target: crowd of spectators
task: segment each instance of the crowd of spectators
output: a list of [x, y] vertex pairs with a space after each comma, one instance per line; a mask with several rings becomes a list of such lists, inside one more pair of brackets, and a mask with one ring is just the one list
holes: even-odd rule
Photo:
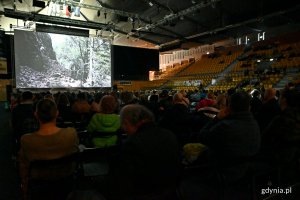
[[[121, 145], [119, 157], [111, 168], [111, 173], [108, 177], [108, 190], [103, 192], [107, 199], [174, 199], [173, 189], [180, 187], [181, 192], [185, 199], [206, 199], [207, 191], [199, 189], [200, 187], [213, 189], [220, 180], [217, 175], [221, 175], [223, 183], [235, 185], [249, 173], [249, 162], [256, 159], [266, 167], [278, 166], [282, 163], [287, 163], [299, 158], [300, 132], [300, 92], [293, 85], [283, 89], [279, 96], [275, 89], [271, 88], [264, 90], [257, 89], [252, 92], [233, 89], [229, 90], [225, 93], [214, 93], [206, 91], [167, 91], [169, 90], [138, 92], [106, 92], [92, 93], [80, 92], [76, 93], [60, 92], [53, 94], [49, 92], [32, 94], [29, 90], [20, 94], [20, 101], [14, 104], [12, 110], [12, 124], [14, 132], [14, 149], [15, 155], [19, 155], [22, 162], [29, 162], [32, 158], [28, 149], [32, 149], [34, 145], [36, 155], [42, 155], [43, 149], [49, 147], [48, 138], [42, 136], [46, 133], [45, 124], [52, 124], [51, 134], [59, 132], [71, 132], [63, 129], [67, 126], [73, 126], [72, 131], [85, 129], [92, 136], [91, 143], [83, 144], [99, 148], [104, 148], [115, 145]], [[207, 149], [197, 157], [195, 162], [183, 164], [183, 147], [190, 143], [202, 143]], [[189, 166], [202, 166], [203, 164], [211, 166], [198, 173], [193, 172], [191, 176], [184, 173], [184, 169]], [[40, 136], [44, 141], [38, 143], [34, 142], [30, 143], [29, 138], [33, 138]], [[127, 135], [126, 140], [118, 141], [119, 131]], [[299, 171], [291, 171], [294, 179], [299, 175]], [[52, 156], [51, 151], [46, 157]], [[52, 116], [47, 119], [47, 113]]]

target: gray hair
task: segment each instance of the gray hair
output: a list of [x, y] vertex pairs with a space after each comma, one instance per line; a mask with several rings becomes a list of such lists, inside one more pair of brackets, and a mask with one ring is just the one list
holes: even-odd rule
[[136, 104], [131, 104], [126, 106], [125, 106], [121, 109], [120, 114], [121, 122], [125, 120], [126, 119], [129, 123], [133, 125], [137, 125], [139, 122], [144, 121], [150, 122], [154, 122], [155, 119], [153, 113], [148, 109], [144, 106]]

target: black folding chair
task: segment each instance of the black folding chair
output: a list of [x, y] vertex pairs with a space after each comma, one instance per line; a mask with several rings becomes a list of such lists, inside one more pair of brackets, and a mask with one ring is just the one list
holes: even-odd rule
[[75, 153], [70, 155], [55, 159], [47, 160], [35, 160], [30, 162], [29, 172], [28, 189], [28, 195], [29, 199], [34, 200], [41, 200], [39, 199], [48, 200], [52, 199], [61, 200], [65, 200], [67, 196], [76, 186], [76, 179], [78, 170], [79, 162], [79, 153]]

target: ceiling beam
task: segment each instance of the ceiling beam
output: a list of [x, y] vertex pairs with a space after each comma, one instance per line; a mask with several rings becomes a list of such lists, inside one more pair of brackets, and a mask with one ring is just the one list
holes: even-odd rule
[[[160, 29], [166, 32], [168, 32], [176, 36], [176, 37], [183, 38], [184, 38], [184, 36], [178, 33], [173, 31], [161, 26], [157, 26], [156, 28]], [[145, 19], [140, 18], [140, 19], [143, 23], [147, 24], [151, 23], [151, 22]]]
[[[246, 26], [246, 25], [251, 23], [258, 22], [260, 19], [256, 18], [255, 18], [242, 22], [234, 24], [226, 25], [227, 26], [217, 28], [200, 33], [187, 37], [186, 38], [186, 39], [190, 39], [207, 35], [213, 33], [218, 33], [218, 32], [230, 29], [236, 28], [242, 26]], [[276, 16], [281, 15], [284, 13], [288, 13], [289, 12], [294, 11], [300, 8], [300, 4], [298, 4], [298, 5], [290, 9], [282, 11], [275, 12], [261, 17], [261, 19], [270, 19], [271, 18]]]
[[163, 18], [152, 23], [148, 24], [143, 27], [140, 27], [140, 29], [148, 30], [149, 29], [153, 29], [157, 27], [165, 24], [176, 19], [180, 18], [181, 16], [185, 16], [194, 12], [200, 9], [211, 5], [222, 0], [209, 0], [207, 1], [198, 3], [198, 4], [193, 5], [193, 6], [180, 11], [176, 13], [172, 13], [163, 17]]
[[[135, 17], [136, 15], [135, 13], [125, 12], [125, 11], [113, 9], [108, 7], [104, 7], [104, 4], [98, 0], [97, 1], [97, 3], [100, 5], [95, 5], [82, 3], [70, 0], [66, 0], [66, 1], [57, 2], [60, 4], [65, 4], [73, 6], [77, 6], [83, 8], [94, 10], [100, 10], [101, 12], [105, 12], [113, 14], [116, 14], [129, 17]], [[47, 0], [41, 0], [47, 2], [49, 1]]]
[[106, 24], [93, 22], [77, 20], [65, 18], [54, 16], [50, 16], [39, 14], [32, 13], [20, 11], [12, 10], [14, 9], [9, 9], [5, 8], [4, 11], [4, 15], [7, 17], [18, 19], [27, 20], [38, 22], [48, 23], [61, 25], [78, 27], [94, 29], [106, 28], [111, 25], [110, 24]]
[[[160, 8], [163, 8], [164, 10], [174, 12], [172, 9], [160, 3], [155, 0], [151, 0], [152, 3], [156, 5]], [[204, 27], [208, 28], [209, 27], [202, 25], [204, 24], [201, 24], [197, 21], [191, 18], [192, 17], [184, 16], [184, 19], [197, 25], [201, 25], [199, 26]]]
[[177, 37], [176, 36], [164, 34], [151, 31], [135, 31], [139, 34], [145, 34], [157, 36], [167, 38], [171, 38], [176, 39]]
[[[142, 36], [134, 35], [130, 35], [130, 36], [135, 38], [145, 40], [143, 41], [149, 42], [156, 45], [160, 45], [161, 44], [156, 41], [152, 40], [148, 38], [146, 38]], [[117, 29], [113, 30], [118, 33], [122, 33], [121, 34], [129, 36], [127, 32]]]

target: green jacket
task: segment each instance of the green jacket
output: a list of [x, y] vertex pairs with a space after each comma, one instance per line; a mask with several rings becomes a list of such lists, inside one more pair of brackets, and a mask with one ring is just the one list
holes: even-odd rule
[[[87, 131], [91, 133], [96, 132], [105, 132], [103, 133], [112, 132], [116, 132], [120, 127], [120, 116], [116, 114], [106, 114], [96, 113], [98, 114], [94, 114], [92, 118], [87, 127]], [[116, 144], [117, 142], [117, 135], [111, 135], [113, 136], [98, 137], [92, 138], [92, 142], [95, 147], [103, 147], [112, 146]]]

